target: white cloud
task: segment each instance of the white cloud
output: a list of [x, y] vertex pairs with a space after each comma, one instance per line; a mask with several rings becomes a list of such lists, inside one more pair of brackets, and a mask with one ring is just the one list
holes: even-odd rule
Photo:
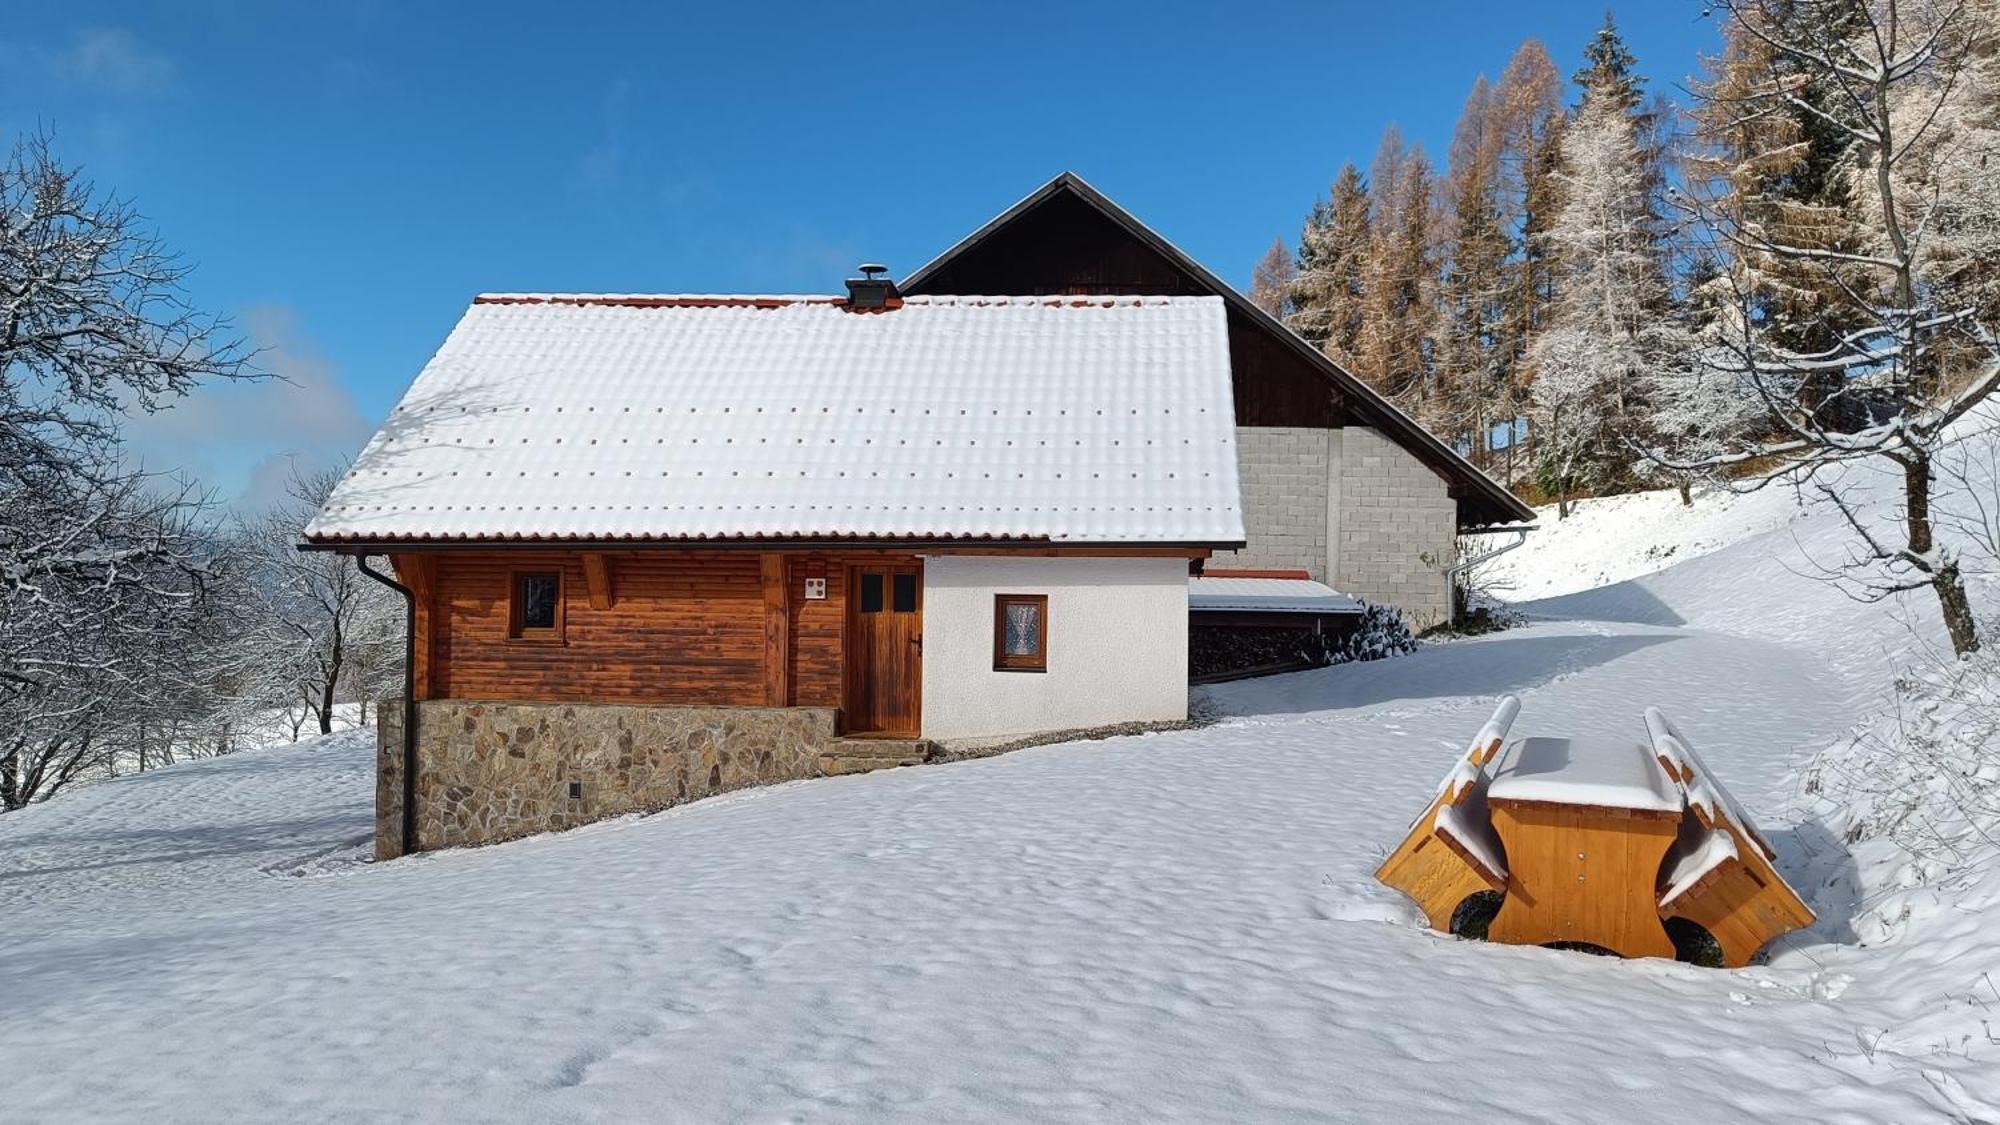
[[286, 306], [270, 305], [247, 309], [239, 325], [258, 350], [257, 365], [278, 378], [208, 384], [162, 411], [133, 417], [125, 432], [132, 449], [150, 469], [181, 469], [206, 480], [224, 495], [250, 503], [281, 484], [295, 460], [302, 470], [330, 464], [352, 456], [375, 429], [341, 379], [338, 367], [302, 329], [295, 311]]
[[131, 32], [121, 28], [91, 28], [80, 31], [69, 46], [56, 55], [55, 62], [59, 71], [75, 81], [111, 92], [124, 94], [155, 93], [171, 87], [177, 78], [177, 66], [171, 58], [146, 44]]

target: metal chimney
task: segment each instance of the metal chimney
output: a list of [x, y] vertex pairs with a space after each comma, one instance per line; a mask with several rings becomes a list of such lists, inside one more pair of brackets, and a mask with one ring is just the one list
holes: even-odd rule
[[849, 294], [847, 306], [850, 311], [884, 311], [900, 307], [902, 300], [894, 281], [887, 276], [887, 266], [865, 262], [857, 267], [863, 277], [847, 279], [845, 283]]

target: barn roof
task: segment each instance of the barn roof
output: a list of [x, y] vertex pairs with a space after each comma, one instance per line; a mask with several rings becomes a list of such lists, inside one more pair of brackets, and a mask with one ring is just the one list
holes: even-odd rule
[[304, 533], [310, 543], [326, 546], [453, 541], [982, 540], [1231, 547], [1242, 543], [1224, 305], [1216, 297], [910, 297], [891, 311], [854, 312], [834, 297], [771, 296], [491, 294], [476, 299]]
[[[1170, 264], [1187, 282], [1175, 292], [1212, 294], [1221, 297], [1246, 331], [1259, 333], [1315, 371], [1357, 424], [1378, 428], [1443, 478], [1457, 503], [1460, 529], [1470, 531], [1533, 521], [1533, 510], [1374, 389], [1073, 172], [1065, 170], [912, 273], [901, 285], [905, 293], [919, 293], [962, 283], [957, 266], [987, 248], [1007, 241], [1008, 232], [1040, 209], [1067, 203], [1080, 204], [1119, 230], [1147, 252]], [[1019, 246], [1010, 244], [1001, 257], [1021, 258]], [[1250, 372], [1238, 371], [1237, 378], [1253, 378]]]

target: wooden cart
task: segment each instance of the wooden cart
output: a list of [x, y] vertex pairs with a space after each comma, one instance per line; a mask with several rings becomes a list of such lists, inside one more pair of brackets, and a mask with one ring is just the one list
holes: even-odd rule
[[1378, 879], [1413, 898], [1434, 928], [1448, 932], [1459, 906], [1473, 893], [1501, 891], [1503, 903], [1488, 932], [1489, 939], [1517, 944], [1577, 944], [1632, 956], [1674, 956], [1663, 920], [1678, 917], [1708, 930], [1732, 967], [1744, 966], [1771, 938], [1812, 923], [1813, 913], [1770, 864], [1776, 854], [1690, 744], [1656, 708], [1646, 711], [1647, 744], [1540, 737], [1506, 740], [1520, 707], [1510, 695], [1501, 704], [1377, 874]]

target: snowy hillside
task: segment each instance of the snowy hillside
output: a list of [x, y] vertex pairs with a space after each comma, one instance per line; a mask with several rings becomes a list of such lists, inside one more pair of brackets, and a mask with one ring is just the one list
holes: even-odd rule
[[1558, 519], [1553, 506], [1539, 512], [1538, 527], [1525, 546], [1500, 557], [1478, 572], [1478, 586], [1508, 601], [1523, 602], [1597, 588], [1637, 578], [1790, 525], [1804, 513], [1792, 489], [1776, 486], [1744, 495], [1711, 489], [1696, 492], [1693, 506], [1683, 506], [1677, 492], [1668, 489], [1576, 501], [1570, 518]]
[[[371, 757], [365, 734], [349, 734], [116, 780], [0, 820], [0, 1058], [18, 1059], [2, 1115], [11, 1121], [413, 1120], [1414, 1120], [1907, 1122], [1999, 1119], [2000, 865], [1974, 822], [1928, 819], [1950, 849], [1913, 848], [1872, 763], [1924, 744], [1937, 762], [1986, 739], [1959, 682], [1915, 696], [1888, 722], [1890, 666], [1919, 659], [1937, 624], [1924, 602], [1863, 606], [1802, 572], [1800, 553], [1835, 545], [1839, 527], [1824, 513], [1742, 505], [1702, 505], [1676, 523], [1657, 497], [1596, 505], [1508, 559], [1531, 602], [1529, 626], [1386, 660], [1229, 685], [1213, 693], [1228, 719], [1200, 730], [1026, 750], [990, 759], [778, 786], [491, 848], [367, 864]], [[1523, 696], [1518, 733], [1639, 735], [1642, 706], [1662, 705], [1755, 814], [1822, 922], [1777, 943], [1767, 964], [1733, 972], [1456, 941], [1422, 930], [1415, 909], [1370, 874], [1503, 692]], [[1642, 569], [1648, 540], [1675, 545], [1656, 573]]]

